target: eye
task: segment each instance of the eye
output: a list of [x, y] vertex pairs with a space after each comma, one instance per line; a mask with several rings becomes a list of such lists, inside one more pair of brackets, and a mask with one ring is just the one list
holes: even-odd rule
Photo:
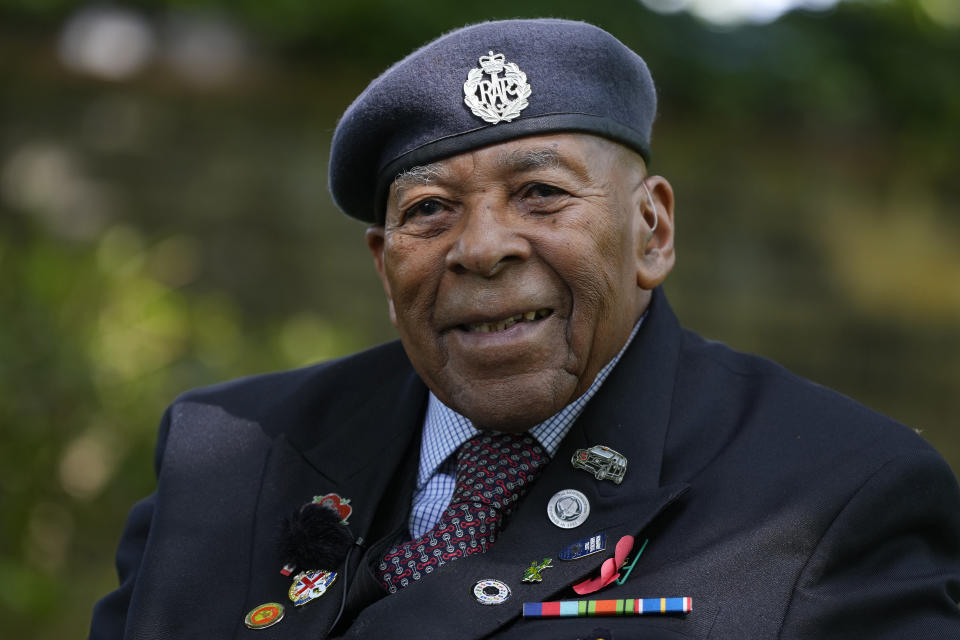
[[403, 219], [406, 220], [415, 217], [427, 217], [432, 216], [446, 210], [446, 205], [442, 202], [433, 198], [428, 198], [414, 204], [403, 211]]
[[531, 183], [525, 187], [521, 193], [520, 199], [528, 202], [547, 199], [555, 197], [567, 195], [567, 192], [560, 188], [555, 186], [542, 183]]
[[528, 184], [521, 188], [518, 197], [518, 203], [521, 208], [532, 214], [551, 214], [559, 212], [569, 201], [570, 193], [559, 187], [545, 183], [536, 182]]

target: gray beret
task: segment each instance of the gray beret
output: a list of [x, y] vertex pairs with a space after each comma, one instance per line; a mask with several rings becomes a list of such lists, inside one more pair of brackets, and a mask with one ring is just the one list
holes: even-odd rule
[[476, 148], [526, 136], [558, 132], [587, 132], [624, 144], [649, 160], [649, 140], [656, 109], [656, 96], [652, 79], [644, 60], [605, 31], [586, 23], [553, 19], [486, 22], [453, 31], [415, 51], [375, 79], [344, 113], [333, 135], [328, 181], [334, 201], [348, 215], [367, 222], [383, 222], [388, 188], [398, 174], [414, 166], [423, 165]]

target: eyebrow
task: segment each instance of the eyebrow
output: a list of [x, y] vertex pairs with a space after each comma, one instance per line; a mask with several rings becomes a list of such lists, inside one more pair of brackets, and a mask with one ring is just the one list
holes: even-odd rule
[[[585, 180], [589, 178], [587, 170], [583, 167], [569, 162], [563, 155], [552, 148], [546, 147], [535, 149], [523, 149], [502, 153], [496, 158], [498, 168], [522, 173], [545, 169], [564, 169], [574, 174], [579, 178]], [[405, 191], [411, 187], [429, 185], [444, 181], [449, 175], [449, 170], [442, 160], [430, 164], [414, 166], [401, 172], [394, 180], [392, 184], [395, 198], [399, 200]]]
[[499, 167], [523, 172], [547, 168], [557, 168], [562, 164], [560, 154], [552, 148], [543, 148], [539, 149], [533, 149], [515, 150], [511, 152], [501, 154], [496, 160]]
[[400, 199], [404, 191], [414, 186], [420, 186], [433, 184], [438, 181], [441, 181], [450, 173], [441, 160], [430, 164], [414, 166], [401, 172], [394, 180], [392, 184], [396, 199]]
[[502, 154], [497, 160], [498, 165], [502, 168], [519, 172], [526, 172], [547, 169], [561, 169], [571, 172], [581, 179], [589, 179], [589, 174], [584, 166], [571, 162], [567, 157], [550, 147], [536, 149], [522, 149]]

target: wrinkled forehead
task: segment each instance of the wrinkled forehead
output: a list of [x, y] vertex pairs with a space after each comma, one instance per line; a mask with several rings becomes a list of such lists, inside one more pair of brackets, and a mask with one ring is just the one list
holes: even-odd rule
[[[527, 172], [547, 168], [557, 168], [568, 163], [561, 153], [554, 148], [544, 146], [537, 148], [525, 148], [500, 151], [495, 157], [495, 163], [504, 170], [516, 172]], [[408, 189], [414, 186], [430, 185], [442, 181], [450, 179], [452, 172], [450, 165], [459, 155], [449, 159], [440, 160], [424, 165], [416, 165], [400, 172], [391, 183], [391, 194], [400, 197]]]
[[[330, 163], [330, 187], [334, 200], [346, 214], [367, 222], [382, 222], [390, 184], [403, 177], [396, 187], [436, 178], [437, 162], [468, 151], [524, 137], [561, 132], [583, 132], [618, 142], [649, 160], [649, 137], [656, 109], [656, 94], [645, 61], [605, 31], [586, 23], [546, 19], [491, 22], [466, 27], [439, 38], [400, 61], [371, 83], [344, 114], [334, 134]], [[545, 161], [530, 154], [529, 162]]]

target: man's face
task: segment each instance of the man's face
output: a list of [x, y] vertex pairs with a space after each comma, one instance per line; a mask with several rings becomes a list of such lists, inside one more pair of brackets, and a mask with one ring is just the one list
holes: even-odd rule
[[[617, 144], [586, 134], [563, 134], [525, 138], [475, 150], [402, 174], [391, 187], [384, 225], [370, 228], [367, 238], [388, 297], [392, 319], [415, 369], [439, 399], [483, 428], [520, 432], [547, 418], [585, 392], [600, 369], [616, 355], [648, 303], [651, 289], [663, 281], [672, 266], [672, 191], [663, 178], [647, 178], [652, 198], [645, 191], [642, 159]], [[660, 218], [655, 234], [653, 206]]]

